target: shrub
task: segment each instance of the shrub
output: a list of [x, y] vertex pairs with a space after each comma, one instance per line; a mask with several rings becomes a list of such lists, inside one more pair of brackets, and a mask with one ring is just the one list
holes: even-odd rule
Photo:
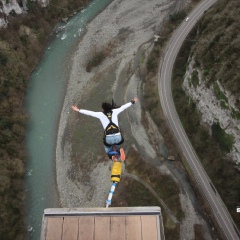
[[6, 66], [4, 65], [6, 65], [8, 60], [6, 56], [1, 52], [0, 53], [0, 65]]
[[87, 72], [90, 72], [92, 69], [93, 68], [99, 65], [103, 62], [106, 57], [106, 56], [103, 51], [99, 51], [101, 52], [97, 52], [93, 57], [87, 64], [86, 69]]
[[97, 50], [96, 47], [97, 46], [93, 46], [91, 50], [89, 55], [91, 56], [89, 61], [87, 62], [86, 67], [86, 71], [89, 72], [93, 69], [92, 68], [96, 67], [102, 63], [111, 53], [115, 47], [115, 42], [113, 41], [109, 41], [106, 45], [101, 47], [101, 50]]
[[217, 82], [215, 82], [214, 85], [214, 92], [217, 99], [220, 100], [227, 102], [228, 102], [228, 100], [225, 94], [221, 91], [219, 86]]
[[199, 85], [199, 82], [198, 71], [194, 70], [191, 76], [191, 82], [195, 88]]
[[185, 11], [181, 11], [173, 14], [170, 14], [170, 22], [175, 23], [181, 22], [186, 16], [187, 15]]
[[221, 128], [219, 124], [217, 123], [212, 125], [212, 135], [215, 140], [219, 143], [220, 147], [224, 152], [229, 153], [232, 149], [234, 142], [234, 137], [232, 135], [225, 133], [225, 131]]
[[236, 119], [240, 120], [240, 112], [236, 110], [233, 108], [231, 108], [231, 116]]

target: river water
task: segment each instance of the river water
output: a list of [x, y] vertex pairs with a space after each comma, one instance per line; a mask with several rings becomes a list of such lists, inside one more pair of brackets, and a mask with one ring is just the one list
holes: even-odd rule
[[42, 215], [45, 208], [59, 207], [57, 188], [55, 177], [55, 153], [56, 141], [59, 118], [63, 101], [69, 74], [71, 67], [71, 56], [77, 48], [77, 45], [87, 23], [110, 3], [112, 0], [94, 0], [84, 9], [73, 17], [66, 23], [61, 23], [58, 27], [59, 31], [57, 32], [52, 40], [48, 45], [41, 61], [33, 73], [29, 81], [29, 86], [24, 100], [24, 104], [29, 116], [29, 120], [27, 124], [26, 140], [26, 147], [28, 155], [26, 177], [25, 176], [26, 190], [26, 198], [25, 203], [26, 221], [29, 233], [29, 239], [36, 240], [40, 238]]

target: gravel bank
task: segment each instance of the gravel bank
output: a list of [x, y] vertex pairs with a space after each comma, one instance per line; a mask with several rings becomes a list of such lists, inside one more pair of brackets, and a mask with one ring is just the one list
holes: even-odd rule
[[[139, 96], [141, 89], [139, 73], [136, 64], [136, 53], [142, 50], [150, 49], [153, 44], [153, 35], [156, 34], [164, 17], [167, 16], [172, 8], [178, 8], [184, 1], [172, 0], [153, 0], [149, 1], [143, 0], [115, 0], [87, 26], [87, 30], [79, 45], [78, 50], [72, 60], [72, 68], [60, 119], [57, 142], [56, 155], [56, 173], [60, 199], [62, 207], [104, 207], [111, 184], [110, 179], [110, 173], [111, 161], [97, 163], [89, 174], [89, 178], [88, 182], [83, 183], [69, 177], [69, 172], [73, 171], [70, 157], [71, 149], [71, 143], [67, 141], [65, 135], [67, 131], [69, 118], [71, 114], [77, 114], [70, 110], [71, 105], [75, 103], [77, 99], [81, 101], [81, 96], [86, 96], [86, 86], [98, 77], [99, 74], [106, 73], [110, 67], [114, 65], [114, 80], [111, 87], [114, 97], [123, 103], [128, 101], [134, 96]], [[156, 152], [150, 144], [149, 138], [147, 132], [141, 124], [141, 103], [129, 109], [127, 117], [130, 124], [131, 135], [134, 139], [135, 143], [143, 149], [143, 154], [153, 161], [156, 157]], [[122, 41], [118, 41], [113, 53], [97, 68], [90, 73], [86, 72], [85, 67], [89, 50], [96, 46], [104, 46], [111, 40], [116, 40], [122, 36]], [[181, 226], [181, 232], [187, 232], [187, 236], [182, 234], [180, 239], [191, 239], [194, 235], [193, 224], [200, 221], [195, 214], [188, 214], [188, 221]], [[127, 73], [130, 68], [134, 73], [124, 82], [123, 76], [129, 76]], [[187, 200], [187, 205], [182, 209], [193, 212], [188, 205], [192, 203]], [[125, 90], [123, 94], [116, 94], [120, 88]], [[187, 197], [181, 196], [183, 206]], [[162, 139], [159, 133], [157, 139]]]
[[[114, 1], [87, 26], [87, 31], [80, 43], [78, 50], [73, 58], [73, 64], [69, 81], [66, 95], [62, 110], [59, 126], [56, 156], [57, 181], [62, 205], [65, 207], [75, 206], [90, 207], [104, 206], [104, 202], [102, 197], [96, 199], [94, 196], [98, 195], [96, 190], [93, 197], [90, 202], [85, 196], [93, 187], [96, 182], [94, 189], [99, 189], [99, 194], [103, 195], [106, 200], [106, 194], [110, 188], [110, 182], [106, 181], [104, 172], [109, 170], [111, 163], [101, 166], [97, 166], [99, 177], [95, 176], [91, 183], [87, 186], [82, 186], [81, 183], [73, 183], [68, 176], [68, 172], [71, 168], [71, 163], [69, 154], [71, 150], [71, 144], [65, 141], [64, 135], [68, 120], [69, 114], [74, 114], [70, 109], [71, 105], [83, 94], [83, 90], [90, 81], [94, 79], [95, 75], [104, 70], [110, 65], [118, 61], [119, 63], [116, 72], [116, 79], [112, 86], [113, 90], [117, 88], [118, 83], [120, 79], [121, 72], [125, 67], [127, 63], [131, 62], [134, 54], [142, 44], [152, 39], [155, 32], [162, 20], [168, 13], [175, 1], [162, 1], [156, 0], [152, 1], [138, 0], [126, 1], [128, 0], [119, 0]], [[86, 56], [89, 56], [89, 50], [96, 46], [105, 46], [111, 39], [115, 39], [121, 29], [122, 32], [124, 28], [127, 33], [127, 37], [122, 45], [118, 44], [113, 55], [103, 63], [96, 72], [87, 73], [85, 65], [87, 60]], [[136, 127], [140, 126], [140, 121], [141, 109], [139, 104], [134, 114], [140, 117], [136, 118], [137, 123], [132, 128], [136, 138], [143, 142], [140, 145], [148, 146], [150, 152], [154, 152], [148, 142], [148, 138], [142, 126], [141, 129], [141, 137], [137, 135]], [[133, 96], [137, 96], [138, 89], [136, 85], [137, 77], [133, 76], [130, 81], [126, 95], [124, 98], [129, 100]]]

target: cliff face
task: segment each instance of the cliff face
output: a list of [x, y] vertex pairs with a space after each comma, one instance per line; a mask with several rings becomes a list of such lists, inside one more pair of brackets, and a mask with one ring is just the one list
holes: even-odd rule
[[235, 163], [240, 164], [240, 96], [239, 92], [240, 88], [240, 73], [239, 75], [240, 65], [239, 57], [240, 49], [240, 34], [239, 30], [240, 18], [239, 14], [240, 8], [240, 2], [237, 0], [221, 0], [216, 3], [214, 7], [203, 16], [197, 27], [197, 31], [196, 44], [192, 47], [190, 56], [187, 64], [183, 87], [190, 100], [193, 100], [202, 116], [202, 123], [207, 124], [211, 134], [212, 125], [217, 124], [224, 131], [231, 146], [231, 150], [229, 149], [227, 156], [231, 158]]
[[240, 127], [239, 112], [236, 106], [236, 100], [238, 96], [233, 95], [230, 91], [226, 90], [221, 84], [218, 79], [208, 86], [205, 78], [204, 77], [203, 72], [200, 68], [194, 67], [194, 58], [191, 58], [189, 62], [184, 80], [183, 85], [185, 92], [196, 104], [198, 110], [202, 115], [202, 122], [206, 124], [210, 127], [214, 124], [219, 124], [222, 129], [233, 139], [233, 144], [232, 149], [228, 155], [232, 160], [238, 164], [240, 163]]
[[[0, 0], [0, 28], [3, 27], [7, 27], [8, 23], [8, 19], [9, 15], [21, 14], [27, 12], [28, 8], [27, 7], [27, 0]], [[49, 1], [50, 0], [36, 0], [42, 7], [46, 7], [48, 5]]]

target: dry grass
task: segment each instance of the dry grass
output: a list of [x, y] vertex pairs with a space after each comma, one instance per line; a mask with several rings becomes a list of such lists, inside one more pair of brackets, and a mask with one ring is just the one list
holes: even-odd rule
[[[157, 170], [156, 166], [146, 162], [132, 147], [128, 153], [128, 158], [126, 162], [126, 171], [137, 176], [151, 186], [157, 194], [165, 203], [171, 210], [174, 215], [179, 219], [180, 221], [183, 213], [180, 208], [179, 189], [178, 185], [174, 182], [170, 176], [161, 173]], [[141, 204], [140, 203], [144, 206], [153, 206], [152, 204], [160, 205], [152, 194], [142, 185], [138, 192], [134, 186], [141, 184], [137, 183], [132, 180], [124, 180], [122, 187], [118, 189], [120, 195], [126, 196], [126, 199], [121, 201], [125, 204]], [[164, 222], [168, 221], [171, 222], [171, 225], [164, 224], [165, 231], [167, 232], [167, 239], [179, 239], [179, 228], [176, 224], [171, 221], [167, 215], [164, 216]], [[177, 230], [173, 233], [170, 231], [173, 229]], [[129, 194], [125, 195], [125, 190]], [[134, 206], [140, 206], [136, 205]]]
[[116, 43], [114, 41], [110, 41], [104, 46], [93, 46], [90, 50], [90, 54], [89, 52], [90, 59], [87, 61], [86, 66], [86, 71], [89, 72], [95, 67], [99, 66], [112, 52], [115, 48], [116, 47]]

